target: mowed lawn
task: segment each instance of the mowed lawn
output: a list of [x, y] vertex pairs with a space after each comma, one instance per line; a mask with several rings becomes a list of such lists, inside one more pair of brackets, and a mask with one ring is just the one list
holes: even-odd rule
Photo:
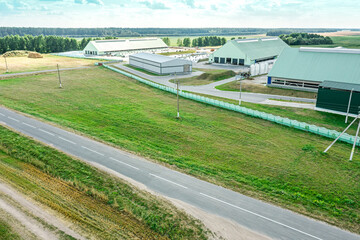
[[331, 140], [248, 116], [183, 99], [180, 103], [181, 120], [176, 120], [176, 96], [150, 87], [103, 68], [62, 72], [64, 89], [57, 88], [57, 74], [50, 74], [3, 80], [0, 81], [0, 104], [53, 122], [59, 125], [73, 129], [149, 158], [165, 163], [197, 177], [213, 182], [242, 193], [272, 202], [359, 233], [360, 229], [359, 207], [360, 193], [360, 156], [358, 150], [352, 162], [347, 161], [352, 147], [348, 144], [338, 143], [326, 154], [321, 153], [331, 142]]
[[[48, 54], [42, 54], [43, 58], [14, 57], [10, 57], [6, 58], [8, 66], [9, 73], [13, 73], [34, 71], [47, 70], [52, 69], [56, 69], [58, 63], [60, 68], [67, 68], [87, 66], [93, 66], [95, 62], [98, 62], [98, 60], [83, 59], [55, 56]], [[6, 70], [5, 59], [2, 57], [0, 57], [0, 74], [5, 74]]]

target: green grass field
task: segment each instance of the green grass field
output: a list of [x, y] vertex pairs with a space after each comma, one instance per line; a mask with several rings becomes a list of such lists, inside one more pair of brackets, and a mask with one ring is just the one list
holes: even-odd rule
[[360, 49], [360, 36], [332, 36], [331, 39], [333, 40], [333, 44], [321, 45], [295, 45], [291, 47], [320, 47], [331, 48], [340, 46], [346, 48], [351, 48]]
[[[337, 143], [326, 155], [321, 152], [330, 144], [331, 140], [259, 119], [184, 99], [180, 100], [181, 121], [176, 119], [176, 96], [154, 89], [103, 68], [71, 71], [63, 73], [64, 89], [58, 89], [56, 74], [51, 74], [4, 80], [0, 81], [0, 101], [3, 105], [78, 131], [116, 146], [155, 160], [194, 176], [293, 210], [360, 233], [360, 154], [356, 152], [353, 163], [348, 161], [351, 148], [349, 144]], [[297, 110], [296, 114], [308, 119], [308, 111]], [[277, 111], [287, 114], [287, 110], [279, 108]], [[332, 122], [324, 114], [325, 122]]]
[[[130, 186], [121, 180], [98, 170], [82, 162], [13, 132], [0, 126], [0, 180], [10, 184], [35, 200], [49, 207], [60, 214], [75, 225], [83, 234], [86, 238], [95, 239], [205, 239], [206, 235], [203, 226], [183, 212], [177, 210], [174, 206], [147, 193]], [[10, 231], [5, 227], [0, 229], [9, 235]]]
[[[200, 71], [205, 72], [201, 74], [201, 75], [188, 78], [180, 78], [178, 79], [180, 84], [183, 85], [202, 85], [209, 84], [215, 82], [233, 77], [237, 74], [231, 70], [227, 70], [209, 69], [193, 69], [196, 71]], [[175, 83], [176, 79], [172, 79], [168, 81], [174, 83]]]
[[[247, 92], [261, 93], [268, 94], [287, 96], [316, 99], [314, 98], [316, 98], [317, 93], [312, 92], [300, 91], [295, 90], [278, 88], [263, 86], [259, 84], [246, 83], [242, 83], [242, 91]], [[234, 81], [232, 82], [226, 83], [215, 87], [216, 89], [224, 91], [235, 91], [239, 92], [240, 85], [240, 81]]]

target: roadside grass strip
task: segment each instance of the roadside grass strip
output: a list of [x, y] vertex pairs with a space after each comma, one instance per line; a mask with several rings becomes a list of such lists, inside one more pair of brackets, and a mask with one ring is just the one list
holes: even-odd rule
[[[287, 118], [278, 116], [271, 114], [229, 103], [209, 98], [186, 92], [180, 90], [178, 94], [182, 97], [221, 108], [245, 114], [254, 117], [266, 120], [282, 125], [308, 132], [318, 135], [333, 139], [336, 139], [341, 133], [335, 130], [331, 130], [326, 128]], [[152, 82], [144, 79], [137, 76], [115, 68], [104, 64], [104, 67], [134, 79], [143, 83], [161, 90], [169, 92], [177, 95], [177, 91], [175, 88], [169, 87]], [[353, 144], [355, 140], [355, 136], [345, 133], [338, 139], [341, 141], [346, 143]], [[360, 139], [357, 139], [356, 145], [360, 147]]]

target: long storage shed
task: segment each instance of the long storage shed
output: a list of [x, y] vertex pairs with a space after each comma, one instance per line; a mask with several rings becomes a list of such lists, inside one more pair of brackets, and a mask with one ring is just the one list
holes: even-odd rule
[[129, 62], [131, 66], [137, 67], [160, 75], [172, 74], [176, 73], [177, 74], [184, 74], [192, 72], [192, 63], [191, 61], [178, 58], [175, 58], [161, 55], [145, 53], [134, 54], [129, 56]]

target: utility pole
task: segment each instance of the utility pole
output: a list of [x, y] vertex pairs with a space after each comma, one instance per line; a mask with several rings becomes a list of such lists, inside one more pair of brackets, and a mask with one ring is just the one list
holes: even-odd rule
[[176, 71], [175, 73], [175, 77], [177, 84], [177, 119], [180, 119], [179, 106], [179, 79], [176, 79]]
[[236, 80], [239, 80], [240, 84], [240, 88], [239, 91], [240, 89], [239, 94], [239, 105], [241, 105], [242, 99], [242, 79], [241, 75], [237, 75], [236, 78]]
[[58, 77], [59, 81], [59, 87], [62, 88], [61, 77], [60, 76], [59, 65], [57, 64]]
[[[356, 145], [358, 136], [359, 135], [360, 125], [360, 119], [359, 121], [358, 127], [356, 133], [356, 134], [353, 145], [351, 153], [349, 160], [352, 161], [355, 150]], [[358, 113], [358, 117], [360, 114], [360, 110]]]
[[5, 60], [6, 68], [6, 73], [8, 73], [8, 66], [7, 62], [6, 57], [4, 54], [3, 56]]
[[351, 89], [353, 90], [351, 90], [348, 104], [347, 112], [345, 122], [346, 124], [348, 120], [348, 116], [350, 108], [352, 96], [354, 88]]

